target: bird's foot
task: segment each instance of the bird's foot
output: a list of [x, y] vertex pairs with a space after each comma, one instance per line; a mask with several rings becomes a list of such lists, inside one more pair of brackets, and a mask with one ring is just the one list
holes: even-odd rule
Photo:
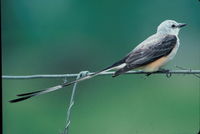
[[145, 75], [148, 77], [149, 76], [153, 73], [151, 72], [147, 72]]
[[166, 73], [166, 75], [168, 78], [171, 77], [171, 74], [169, 69], [164, 69], [162, 68], [157, 71], [153, 72], [148, 72], [145, 74], [147, 77], [156, 72]]
[[169, 69], [164, 69], [162, 68], [157, 71], [159, 72], [166, 73], [166, 75], [168, 78], [171, 77], [172, 74], [171, 74]]

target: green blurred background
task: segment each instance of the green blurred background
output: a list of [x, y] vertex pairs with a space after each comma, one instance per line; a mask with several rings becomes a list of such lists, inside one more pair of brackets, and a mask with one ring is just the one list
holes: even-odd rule
[[[180, 31], [180, 36], [181, 46], [175, 59], [168, 64], [165, 68], [176, 69], [173, 65], [177, 65], [187, 68], [196, 69], [200, 69], [200, 2], [196, 0], [126, 0], [37, 0], [2, 0], [1, 10], [2, 26], [2, 66], [4, 75], [58, 74], [71, 73], [77, 73], [83, 70], [96, 71], [100, 70], [118, 60], [132, 50], [136, 45], [155, 32], [158, 24], [167, 19], [173, 19], [179, 22], [184, 22], [189, 25]], [[191, 75], [173, 75], [169, 79], [164, 75], [153, 75], [147, 78], [143, 75], [123, 75], [116, 78], [109, 76], [98, 77], [78, 84], [75, 100], [75, 104], [72, 110], [70, 134], [169, 134], [196, 134], [199, 128], [199, 79]], [[66, 109], [69, 102], [72, 86], [68, 87], [63, 90], [54, 92], [19, 103], [13, 104], [8, 103], [8, 100], [15, 98], [16, 94], [32, 91], [57, 85], [63, 82], [63, 79], [33, 79], [29, 80], [3, 80], [3, 134], [57, 134], [63, 131], [65, 125], [66, 115]]]

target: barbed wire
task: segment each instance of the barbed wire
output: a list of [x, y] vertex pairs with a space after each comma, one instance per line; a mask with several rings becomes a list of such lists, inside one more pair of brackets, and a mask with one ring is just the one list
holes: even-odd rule
[[[46, 74], [30, 75], [19, 76], [9, 75], [3, 75], [2, 78], [5, 79], [30, 79], [47, 78], [63, 78], [76, 77], [80, 74], [79, 73], [77, 74]], [[167, 71], [161, 71], [153, 72], [150, 74], [190, 74], [200, 77], [200, 76], [198, 76], [200, 74], [200, 70], [194, 70], [189, 69], [185, 70], [170, 70], [166, 72]], [[124, 74], [148, 74], [147, 72], [139, 71], [129, 71]], [[98, 75], [112, 75], [116, 72], [103, 72]], [[94, 74], [94, 72], [88, 72], [88, 75]]]

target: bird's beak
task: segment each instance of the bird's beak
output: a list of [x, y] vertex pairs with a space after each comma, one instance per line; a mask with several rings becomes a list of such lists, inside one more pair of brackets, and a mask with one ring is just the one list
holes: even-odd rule
[[180, 23], [176, 26], [179, 28], [181, 28], [187, 25], [186, 23]]

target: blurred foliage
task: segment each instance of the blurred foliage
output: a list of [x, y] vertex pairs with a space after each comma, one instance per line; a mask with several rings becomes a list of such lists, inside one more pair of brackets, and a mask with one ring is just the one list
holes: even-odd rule
[[[103, 0], [99, 1], [95, 0], [22, 0], [2, 0], [1, 10], [2, 26], [2, 71], [4, 75], [54, 74], [73, 73], [77, 73], [83, 70], [97, 71], [111, 64], [122, 57], [131, 50], [139, 43], [150, 35], [155, 33], [157, 25], [161, 22], [167, 19], [173, 19], [179, 22], [184, 22], [189, 25], [180, 31], [180, 36], [181, 46], [175, 59], [168, 64], [165, 68], [176, 69], [173, 65], [177, 65], [187, 68], [196, 69], [200, 69], [200, 43], [200, 15], [200, 3], [196, 0], [153, 0], [149, 1], [143, 0]], [[123, 134], [195, 134], [199, 128], [199, 113], [198, 109], [199, 105], [199, 79], [191, 75], [172, 75], [171, 79], [163, 75], [153, 75], [147, 78], [142, 75], [123, 75], [114, 79], [109, 76], [99, 77], [83, 82], [79, 84], [75, 99], [75, 103], [72, 113], [70, 131], [71, 134]], [[61, 79], [34, 79], [30, 80], [3, 80], [3, 134], [55, 134], [60, 132], [64, 129], [66, 114], [66, 108], [69, 101], [71, 91], [71, 87], [16, 104], [11, 104], [7, 101], [13, 98], [16, 94], [35, 90], [45, 88], [59, 84], [64, 80]]]

